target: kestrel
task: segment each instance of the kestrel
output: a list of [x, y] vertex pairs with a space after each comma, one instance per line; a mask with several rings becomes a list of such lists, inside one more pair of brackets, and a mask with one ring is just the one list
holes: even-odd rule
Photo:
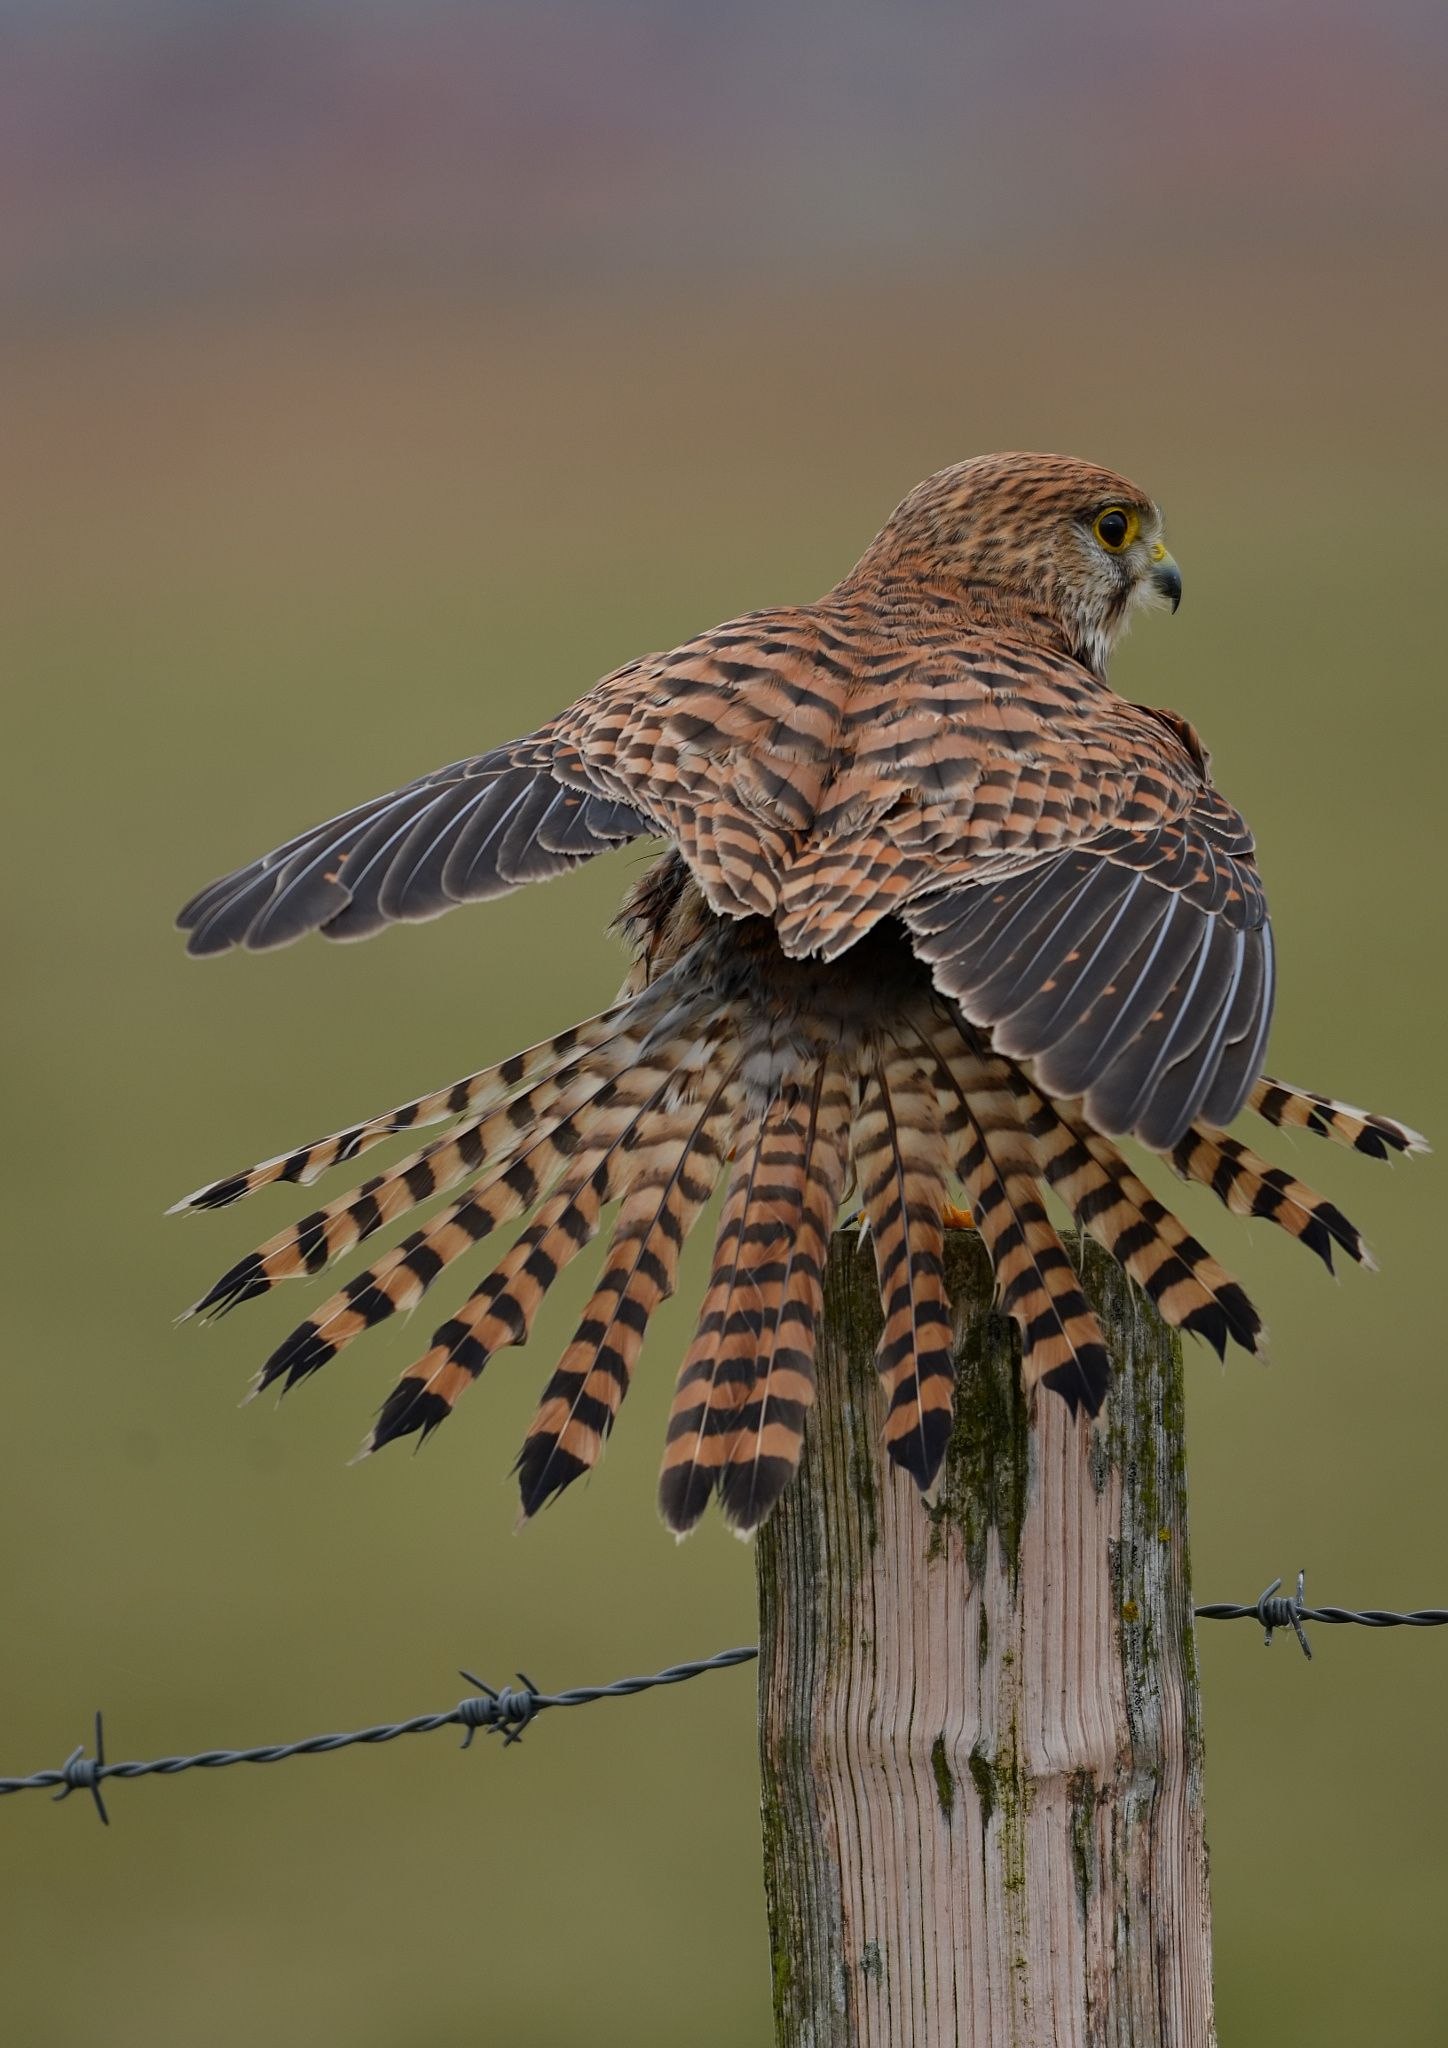
[[305, 1183], [400, 1132], [443, 1123], [443, 1134], [252, 1251], [195, 1305], [215, 1314], [331, 1262], [433, 1196], [452, 1200], [330, 1298], [272, 1353], [257, 1383], [294, 1385], [400, 1309], [509, 1218], [531, 1220], [387, 1398], [364, 1449], [438, 1426], [497, 1349], [524, 1342], [546, 1289], [619, 1205], [601, 1278], [537, 1411], [517, 1464], [525, 1517], [595, 1464], [626, 1392], [652, 1310], [673, 1290], [682, 1243], [722, 1177], [727, 1187], [698, 1329], [679, 1370], [660, 1485], [662, 1516], [676, 1532], [693, 1527], [716, 1489], [727, 1522], [747, 1534], [766, 1516], [799, 1462], [828, 1243], [843, 1202], [856, 1198], [873, 1243], [885, 1324], [878, 1352], [888, 1454], [926, 1489], [950, 1435], [954, 1343], [941, 1254], [958, 1187], [990, 1252], [1001, 1304], [1020, 1329], [1023, 1379], [1094, 1415], [1109, 1383], [1104, 1339], [1042, 1197], [1047, 1186], [1177, 1326], [1255, 1351], [1262, 1323], [1240, 1287], [1135, 1174], [1115, 1142], [1130, 1136], [1241, 1214], [1268, 1217], [1323, 1257], [1368, 1258], [1359, 1233], [1336, 1207], [1224, 1131], [1244, 1107], [1381, 1157], [1422, 1145], [1404, 1126], [1263, 1077], [1274, 984], [1272, 936], [1250, 828], [1212, 783], [1207, 750], [1184, 717], [1122, 700], [1104, 680], [1112, 646], [1137, 608], [1178, 607], [1181, 585], [1155, 504], [1118, 474], [1061, 456], [1006, 453], [950, 466], [913, 489], [849, 573], [818, 603], [749, 614], [616, 671], [527, 738], [457, 762], [319, 826], [202, 890], [179, 915], [193, 954], [274, 947], [312, 931], [347, 940], [547, 878], [636, 837], [668, 843], [621, 913], [635, 963], [613, 1008], [451, 1086], [199, 1190], [181, 1208], [216, 1209], [275, 1180]]

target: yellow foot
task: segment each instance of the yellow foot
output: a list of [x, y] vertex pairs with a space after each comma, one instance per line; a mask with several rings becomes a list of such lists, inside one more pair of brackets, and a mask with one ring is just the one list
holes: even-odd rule
[[944, 1229], [971, 1229], [975, 1227], [971, 1211], [946, 1203], [942, 1213], [942, 1221]]

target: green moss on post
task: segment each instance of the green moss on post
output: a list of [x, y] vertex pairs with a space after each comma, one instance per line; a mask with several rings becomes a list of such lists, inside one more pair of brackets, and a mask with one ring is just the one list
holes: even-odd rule
[[758, 1541], [764, 1844], [778, 2042], [785, 2048], [902, 2048], [964, 2040], [978, 2048], [1031, 2048], [1035, 2042], [1208, 2048], [1212, 2041], [1209, 1920], [1200, 1810], [1201, 1743], [1187, 1550], [1181, 1348], [1136, 1291], [1093, 1246], [1076, 1252], [1116, 1360], [1116, 1383], [1096, 1428], [1073, 1422], [1060, 1402], [1044, 1396], [1033, 1416], [1021, 1390], [1014, 1330], [991, 1307], [991, 1275], [977, 1237], [951, 1236], [947, 1270], [961, 1334], [955, 1424], [935, 1501], [926, 1504], [882, 1455], [882, 1405], [872, 1357], [881, 1326], [871, 1257], [849, 1234], [834, 1241], [821, 1342], [819, 1404], [807, 1431], [804, 1470]]

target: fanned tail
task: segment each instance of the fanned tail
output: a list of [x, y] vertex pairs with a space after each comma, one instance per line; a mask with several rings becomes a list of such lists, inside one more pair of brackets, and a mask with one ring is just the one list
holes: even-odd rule
[[[717, 1492], [726, 1522], [744, 1535], [758, 1527], [796, 1470], [815, 1386], [815, 1352], [828, 1247], [838, 1205], [853, 1175], [872, 1234], [884, 1323], [877, 1355], [889, 1455], [923, 1490], [936, 1478], [951, 1430], [955, 1343], [941, 1260], [951, 1174], [962, 1181], [994, 1268], [998, 1300], [1021, 1330], [1024, 1379], [1095, 1415], [1109, 1383], [1109, 1357], [1077, 1272], [1045, 1210], [1046, 1183], [1175, 1326], [1256, 1351], [1262, 1323], [1240, 1287], [1143, 1183], [1075, 1095], [1057, 1099], [939, 996], [888, 922], [825, 964], [789, 957], [764, 917], [714, 918], [675, 858], [644, 877], [624, 916], [638, 955], [621, 999], [602, 1014], [446, 1088], [204, 1188], [179, 1207], [218, 1208], [276, 1180], [302, 1184], [408, 1130], [444, 1124], [439, 1134], [239, 1259], [196, 1306], [217, 1314], [294, 1276], [314, 1275], [423, 1203], [442, 1205], [296, 1327], [264, 1364], [257, 1386], [295, 1386], [369, 1329], [416, 1305], [447, 1268], [514, 1218], [526, 1227], [388, 1395], [364, 1449], [436, 1429], [497, 1350], [526, 1343], [543, 1296], [619, 1204], [608, 1255], [572, 1341], [547, 1386], [516, 1463], [524, 1518], [597, 1463], [628, 1389], [653, 1312], [675, 1287], [683, 1244], [731, 1159], [709, 1285], [673, 1399], [659, 1495], [665, 1522], [684, 1534]], [[1335, 1250], [1370, 1264], [1361, 1236], [1337, 1207], [1218, 1128], [1203, 1113], [1164, 1157], [1238, 1213], [1272, 1220], [1331, 1264]], [[1406, 1126], [1264, 1078], [1249, 1099], [1262, 1118], [1380, 1157], [1424, 1147]], [[719, 883], [747, 910], [747, 875], [724, 819], [700, 812], [697, 829]], [[797, 933], [834, 948], [825, 871], [807, 893], [823, 922]], [[844, 848], [829, 873], [844, 888], [855, 871]]]
[[895, 1050], [877, 1061], [863, 1076], [851, 1138], [857, 1185], [874, 1246], [884, 1325], [875, 1359], [886, 1401], [885, 1446], [892, 1460], [908, 1472], [922, 1490], [933, 1482], [950, 1436], [955, 1375], [952, 1325], [943, 1272], [943, 1226], [948, 1159], [932, 1059]]
[[1247, 1105], [1266, 1121], [1280, 1128], [1301, 1128], [1372, 1157], [1383, 1159], [1394, 1153], [1412, 1153], [1430, 1150], [1427, 1140], [1411, 1128], [1395, 1120], [1352, 1107], [1335, 1099], [1264, 1076], [1253, 1088]]
[[716, 1240], [712, 1271], [694, 1340], [679, 1371], [659, 1485], [660, 1508], [667, 1525], [682, 1536], [696, 1524], [717, 1488], [726, 1516], [742, 1535], [757, 1525], [798, 1464], [804, 1416], [814, 1398], [814, 1340], [826, 1250], [842, 1188], [847, 1089], [832, 1063], [822, 1059], [810, 1077], [786, 1081], [762, 1109], [748, 1109], [736, 1130], [734, 1163]]

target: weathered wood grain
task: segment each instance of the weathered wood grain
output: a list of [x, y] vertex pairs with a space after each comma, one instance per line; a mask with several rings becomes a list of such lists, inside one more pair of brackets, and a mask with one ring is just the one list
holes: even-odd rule
[[871, 1259], [842, 1232], [832, 1250], [819, 1364], [820, 1390], [800, 1476], [758, 1539], [764, 1850], [780, 2048], [1129, 2048], [1208, 2048], [1213, 2041], [1208, 1882], [1201, 1809], [1201, 1739], [1188, 1562], [1180, 1343], [1112, 1264], [1088, 1244], [1083, 1264], [1118, 1370], [1105, 1412], [1095, 1428], [1073, 1420], [1061, 1401], [1042, 1397], [1032, 1418], [1020, 1393], [1013, 1329], [991, 1309], [988, 1261], [974, 1233], [952, 1233], [947, 1264], [962, 1337], [955, 1427], [937, 1500], [928, 1505], [882, 1455], [882, 1406], [872, 1358], [880, 1323]]

